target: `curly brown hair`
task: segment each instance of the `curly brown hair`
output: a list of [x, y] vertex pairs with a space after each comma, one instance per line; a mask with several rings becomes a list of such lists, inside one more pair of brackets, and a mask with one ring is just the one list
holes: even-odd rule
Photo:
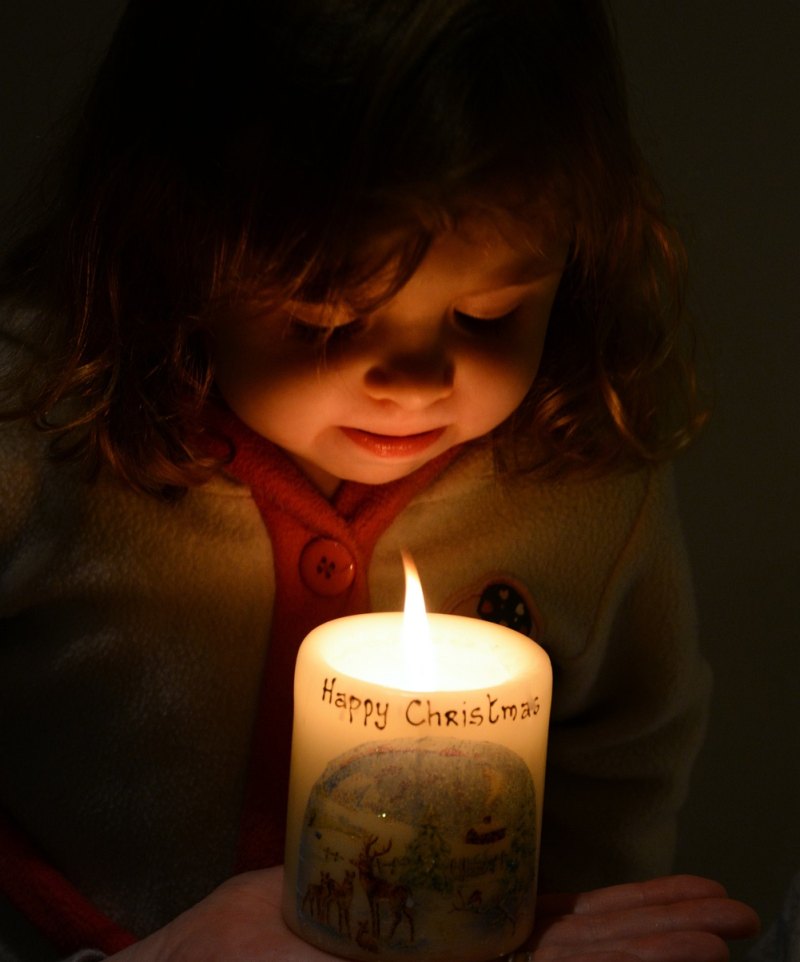
[[[570, 230], [571, 254], [555, 303], [540, 371], [524, 405], [492, 437], [501, 467], [557, 474], [667, 458], [691, 439], [703, 419], [696, 394], [691, 354], [684, 341], [684, 248], [664, 218], [662, 198], [632, 137], [613, 32], [600, 0], [183, 0], [131, 0], [91, 91], [66, 157], [54, 204], [5, 259], [0, 289], [8, 300], [29, 312], [40, 374], [8, 417], [27, 416], [53, 435], [52, 456], [112, 468], [136, 489], [167, 495], [203, 481], [219, 466], [203, 442], [204, 411], [215, 382], [205, 334], [214, 323], [230, 323], [241, 312], [293, 299], [338, 300], [380, 268], [392, 268], [385, 295], [399, 289], [420, 263], [435, 236], [476, 206], [505, 217], [545, 210]], [[390, 234], [398, 241], [379, 264], [363, 254], [372, 238]]]

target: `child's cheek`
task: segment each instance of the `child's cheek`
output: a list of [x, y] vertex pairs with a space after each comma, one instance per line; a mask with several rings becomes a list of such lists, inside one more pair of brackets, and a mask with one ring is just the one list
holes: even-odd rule
[[506, 332], [504, 336], [485, 339], [465, 345], [464, 355], [475, 368], [483, 371], [485, 376], [513, 381], [522, 381], [530, 385], [538, 369], [544, 347], [547, 325], [546, 321], [534, 324], [520, 324]]

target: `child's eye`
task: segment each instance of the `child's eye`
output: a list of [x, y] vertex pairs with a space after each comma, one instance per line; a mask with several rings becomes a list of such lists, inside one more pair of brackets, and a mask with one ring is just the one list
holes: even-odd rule
[[458, 310], [454, 311], [454, 317], [458, 325], [463, 329], [471, 333], [492, 334], [515, 317], [517, 308], [499, 315], [483, 317], [469, 314]]
[[289, 322], [289, 331], [291, 336], [306, 343], [321, 345], [336, 342], [343, 342], [359, 332], [363, 326], [363, 321], [358, 318], [348, 322], [332, 325], [304, 321], [294, 316]]

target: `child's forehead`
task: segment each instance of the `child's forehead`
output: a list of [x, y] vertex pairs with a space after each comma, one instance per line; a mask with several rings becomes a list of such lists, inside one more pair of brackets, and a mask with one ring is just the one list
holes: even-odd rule
[[[425, 258], [416, 270], [426, 267], [438, 273], [456, 276], [463, 274], [479, 275], [486, 287], [501, 287], [522, 284], [563, 263], [569, 242], [569, 235], [550, 214], [543, 212], [520, 219], [504, 212], [473, 212], [433, 236]], [[393, 264], [390, 256], [383, 271], [368, 280], [365, 285], [366, 289], [378, 287], [390, 275]], [[372, 251], [391, 248], [392, 237], [377, 237], [373, 243]]]
[[474, 255], [481, 254], [487, 263], [496, 262], [508, 270], [517, 271], [537, 262], [559, 258], [570, 237], [558, 217], [549, 209], [540, 208], [529, 212], [524, 216], [517, 216], [507, 211], [475, 212], [458, 221], [450, 230], [440, 233], [433, 241], [432, 247], [449, 248], [456, 259], [460, 253]]
[[343, 235], [344, 244], [318, 248], [309, 261], [311, 268], [297, 284], [289, 283], [275, 300], [324, 308], [336, 305], [360, 313], [373, 311], [392, 298], [424, 269], [427, 277], [471, 276], [485, 289], [517, 285], [529, 282], [550, 271], [563, 268], [572, 237], [572, 224], [564, 206], [541, 194], [523, 199], [507, 192], [500, 198], [496, 194], [472, 197], [447, 205], [417, 205], [413, 202], [387, 216], [362, 218], [357, 208], [351, 212], [354, 228]]
[[397, 249], [402, 240], [394, 231], [375, 236], [368, 253], [379, 266], [354, 287], [328, 299], [305, 298], [301, 296], [291, 301], [295, 308], [335, 316], [342, 310], [347, 313], [370, 311], [389, 300], [405, 301], [410, 296], [448, 292], [453, 296], [465, 296], [523, 287], [550, 273], [563, 269], [569, 244], [566, 234], [555, 227], [551, 217], [521, 221], [486, 214], [470, 216], [435, 234], [423, 258], [410, 273], [397, 284]]

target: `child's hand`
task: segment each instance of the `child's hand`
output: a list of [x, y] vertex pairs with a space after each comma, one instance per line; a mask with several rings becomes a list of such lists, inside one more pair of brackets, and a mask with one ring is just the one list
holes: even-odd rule
[[729, 958], [727, 940], [754, 937], [761, 926], [754, 911], [742, 903], [729, 899], [723, 887], [716, 882], [692, 876], [672, 876], [646, 882], [610, 887], [579, 895], [541, 895], [538, 901], [535, 931], [526, 948], [515, 954], [515, 962], [549, 962], [554, 959], [575, 962], [723, 962]]
[[158, 931], [113, 957], [113, 962], [263, 962], [331, 962], [334, 958], [299, 939], [282, 921], [281, 906], [282, 866], [270, 869], [246, 873], [230, 879], [203, 900]]
[[[720, 962], [729, 956], [725, 940], [751, 937], [758, 932], [759, 922], [751, 908], [728, 898], [719, 883], [688, 876], [676, 876], [643, 883], [606, 888], [580, 895], [541, 895], [538, 901], [536, 929], [527, 947], [514, 954], [514, 962], [635, 962]], [[330, 962], [334, 958], [297, 938], [284, 924], [280, 910], [282, 873], [281, 867], [236, 876], [159, 931], [112, 958], [117, 962], [316, 962]]]

